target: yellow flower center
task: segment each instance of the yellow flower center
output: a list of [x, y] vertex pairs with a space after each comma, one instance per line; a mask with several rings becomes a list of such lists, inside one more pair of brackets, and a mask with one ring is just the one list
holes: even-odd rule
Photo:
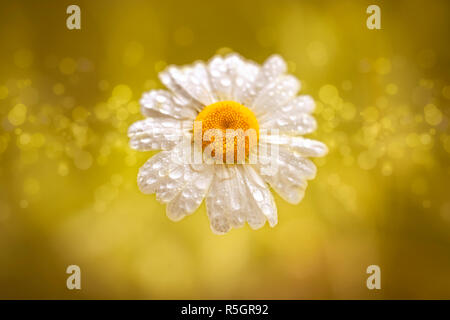
[[[238, 158], [238, 150], [245, 141], [245, 157], [247, 158], [251, 149], [254, 147], [253, 143], [257, 143], [259, 136], [259, 126], [256, 118], [253, 112], [248, 108], [238, 102], [230, 101], [220, 101], [207, 106], [198, 114], [195, 121], [202, 121], [202, 144], [203, 150], [208, 145], [214, 141], [216, 142], [215, 150], [217, 150], [219, 141], [215, 141], [214, 136], [210, 139], [204, 136], [209, 129], [217, 129], [222, 131], [223, 157], [225, 163], [227, 151], [234, 153], [234, 161], [236, 162]], [[234, 136], [231, 136], [234, 142], [234, 148], [227, 150], [227, 136], [232, 130], [227, 129], [234, 129]], [[251, 134], [257, 135], [252, 144]], [[214, 157], [214, 150], [212, 154]]]

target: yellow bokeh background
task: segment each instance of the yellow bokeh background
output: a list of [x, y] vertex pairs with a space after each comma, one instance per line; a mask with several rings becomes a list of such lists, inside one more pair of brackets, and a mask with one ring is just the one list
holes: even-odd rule
[[[450, 109], [450, 1], [296, 1], [292, 0], [188, 1], [21, 1], [2, 1], [0, 11], [0, 298], [34, 298], [242, 299], [349, 299], [450, 298]], [[169, 64], [185, 64], [234, 51], [260, 63], [271, 54], [279, 53], [288, 61], [289, 71], [302, 81], [302, 92], [312, 95], [318, 104], [315, 113], [320, 128], [309, 137], [326, 142], [330, 150], [327, 157], [313, 160], [319, 168], [316, 179], [310, 182], [303, 202], [291, 206], [276, 196], [280, 224], [254, 231], [247, 226], [220, 237], [211, 233], [204, 206], [178, 224], [170, 221], [155, 197], [139, 193], [135, 179], [139, 167], [155, 152], [138, 152], [128, 148], [127, 127], [141, 117], [138, 102], [143, 92], [162, 86], [156, 75]], [[83, 290], [67, 290], [65, 269], [72, 264], [81, 266]], [[381, 291], [366, 289], [366, 267], [373, 264], [381, 266]], [[66, 7], [77, 3], [81, 9], [81, 30], [66, 29]], [[381, 7], [381, 31], [366, 28], [367, 6], [376, 3]]]

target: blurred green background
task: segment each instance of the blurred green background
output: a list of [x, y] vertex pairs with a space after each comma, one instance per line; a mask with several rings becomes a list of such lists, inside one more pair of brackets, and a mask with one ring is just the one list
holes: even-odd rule
[[[450, 298], [450, 109], [450, 1], [242, 1], [99, 1], [21, 1], [1, 1], [0, 15], [0, 298], [134, 298], [153, 299], [176, 298], [349, 299]], [[137, 170], [153, 153], [135, 152], [128, 147], [127, 127], [140, 118], [138, 100], [144, 91], [162, 87], [156, 74], [168, 64], [184, 64], [232, 50], [260, 63], [272, 53], [279, 53], [288, 61], [289, 71], [301, 79], [304, 92], [316, 98], [319, 130], [310, 137], [326, 142], [330, 150], [328, 157], [314, 160], [318, 167], [317, 179], [311, 181], [304, 200], [295, 207], [278, 198], [279, 226], [253, 231], [247, 226], [220, 237], [211, 233], [204, 207], [181, 222], [173, 223], [165, 215], [165, 207], [149, 196], [139, 193], [136, 183]], [[72, 263], [82, 267], [82, 291], [66, 289], [66, 267]], [[366, 7], [372, 3], [381, 6], [381, 30], [366, 29]], [[366, 267], [373, 264], [381, 266], [381, 291], [366, 289]], [[66, 7], [77, 3], [81, 9], [81, 30], [66, 29]]]

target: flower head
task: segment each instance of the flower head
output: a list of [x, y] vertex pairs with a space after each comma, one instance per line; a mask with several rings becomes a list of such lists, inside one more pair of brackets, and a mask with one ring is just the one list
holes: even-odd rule
[[260, 66], [233, 53], [224, 57], [215, 56], [207, 63], [199, 62], [183, 67], [170, 66], [159, 75], [162, 82], [170, 90], [154, 90], [144, 94], [141, 100], [142, 112], [146, 119], [132, 124], [129, 129], [130, 144], [132, 148], [144, 151], [153, 150], [163, 150], [147, 161], [139, 171], [137, 184], [143, 193], [155, 193], [158, 200], [167, 204], [167, 214], [170, 219], [177, 221], [194, 212], [205, 198], [207, 211], [213, 232], [221, 234], [247, 223], [254, 229], [262, 227], [267, 219], [271, 227], [277, 224], [277, 209], [269, 185], [288, 202], [296, 204], [302, 200], [308, 179], [313, 179], [316, 173], [316, 166], [307, 158], [322, 156], [328, 151], [323, 143], [301, 137], [315, 130], [316, 122], [311, 113], [314, 108], [314, 101], [309, 95], [296, 96], [301, 86], [297, 78], [286, 74], [286, 64], [279, 55], [271, 56]]

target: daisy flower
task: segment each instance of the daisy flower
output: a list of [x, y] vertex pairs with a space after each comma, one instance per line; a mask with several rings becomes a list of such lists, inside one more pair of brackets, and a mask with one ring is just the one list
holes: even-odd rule
[[[286, 63], [279, 55], [272, 55], [261, 66], [234, 53], [224, 57], [216, 56], [206, 63], [200, 61], [184, 67], [170, 66], [158, 75], [168, 90], [153, 90], [144, 94], [141, 100], [142, 113], [146, 118], [131, 125], [128, 132], [131, 147], [141, 151], [162, 150], [147, 161], [139, 170], [138, 185], [142, 192], [148, 194], [156, 193], [157, 200], [167, 204], [166, 213], [171, 220], [178, 221], [197, 210], [205, 197], [207, 211], [212, 231], [218, 234], [223, 234], [246, 223], [253, 229], [261, 228], [267, 220], [271, 228], [277, 224], [277, 209], [270, 187], [289, 203], [297, 204], [302, 200], [308, 180], [315, 177], [316, 167], [308, 158], [326, 155], [327, 149], [323, 143], [302, 137], [316, 129], [316, 122], [311, 113], [315, 107], [314, 100], [308, 95], [297, 95], [301, 84], [294, 76], [286, 74]], [[223, 142], [223, 159], [232, 152], [231, 163], [204, 161], [196, 162], [182, 155], [187, 146], [194, 146], [195, 136], [200, 136], [201, 142], [200, 150], [204, 152], [210, 146]], [[241, 131], [232, 141], [219, 138], [205, 139], [208, 130], [227, 132], [231, 129]], [[242, 137], [241, 132], [251, 131], [256, 133], [256, 140], [244, 135], [244, 161], [237, 161], [236, 141]], [[210, 154], [220, 161], [222, 147], [218, 147]], [[248, 158], [258, 152], [258, 162], [249, 162]], [[202, 129], [194, 129], [199, 122]]]

